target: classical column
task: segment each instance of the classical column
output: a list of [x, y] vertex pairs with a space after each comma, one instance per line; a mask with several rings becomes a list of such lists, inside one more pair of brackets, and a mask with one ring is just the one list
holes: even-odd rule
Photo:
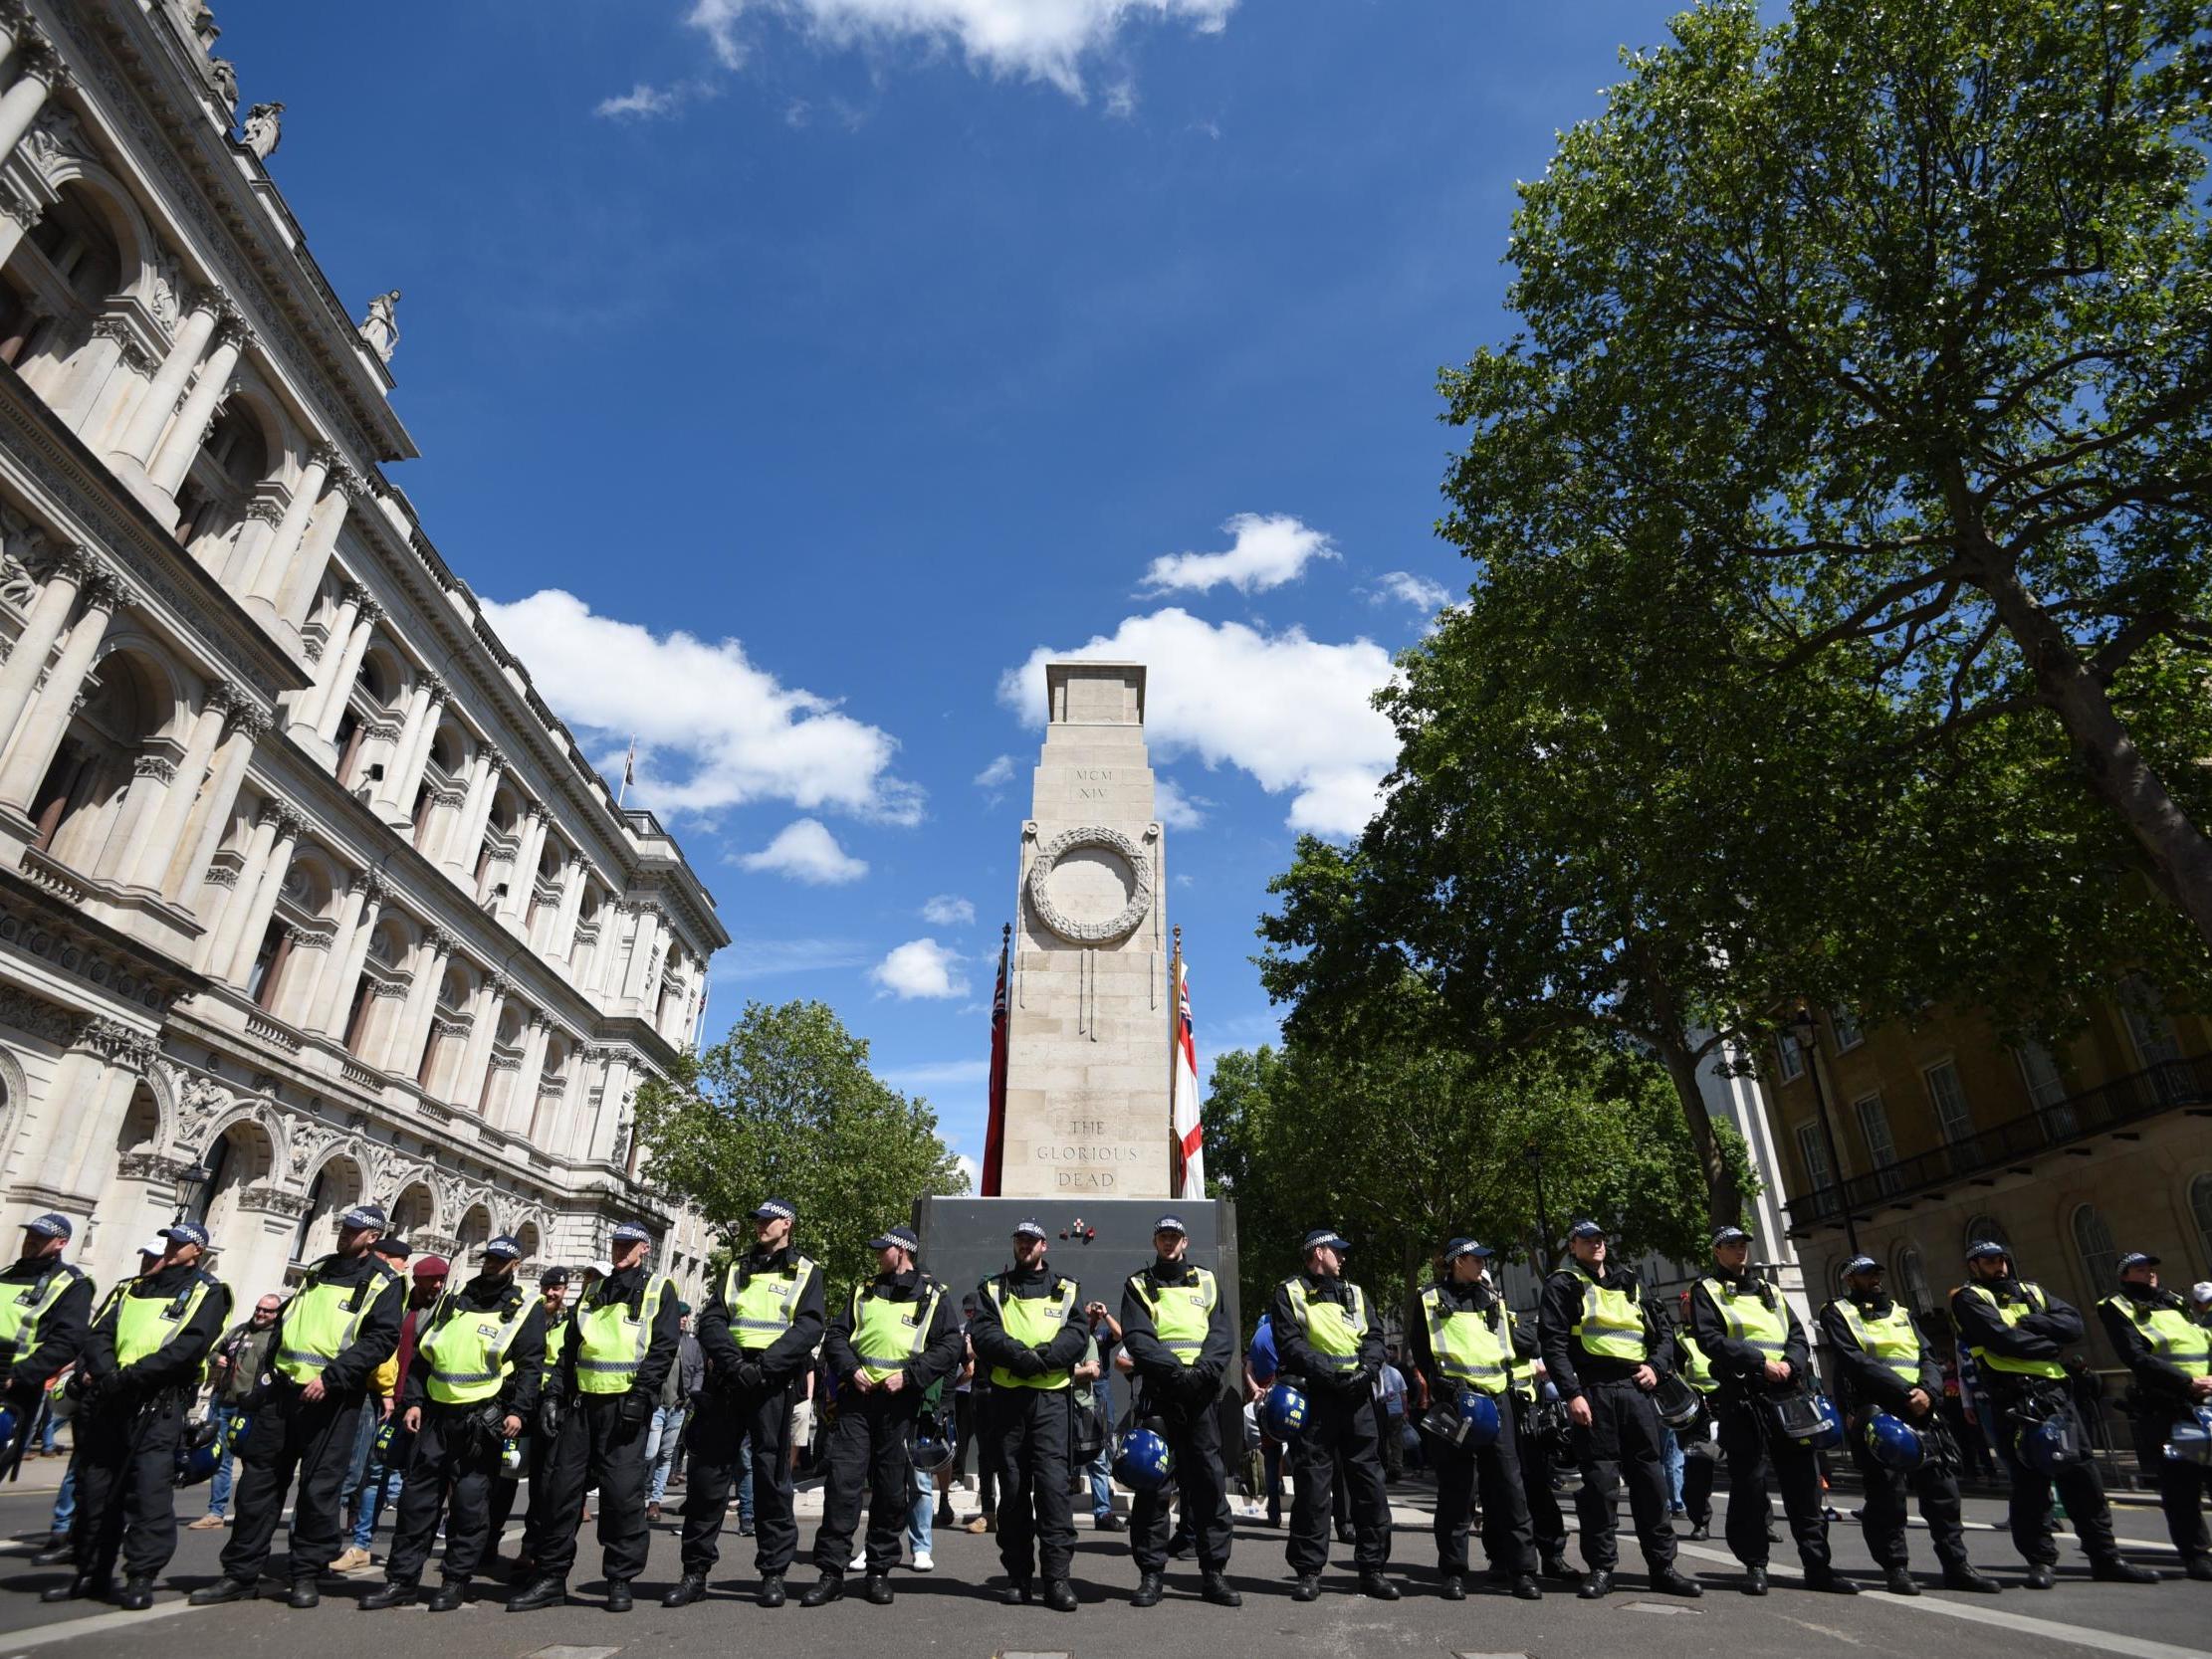
[[198, 364], [224, 310], [224, 302], [216, 292], [201, 288], [195, 295], [167, 354], [134, 407], [113, 452], [116, 457], [142, 466], [147, 463], [194, 367]]
[[388, 890], [382, 877], [372, 869], [357, 877], [348, 898], [348, 912], [342, 913], [332, 952], [335, 973], [326, 978], [316, 1005], [310, 1008], [305, 1023], [309, 1029], [343, 1041], [343, 1026], [364, 968], [366, 956]]
[[542, 1011], [532, 1011], [526, 1031], [520, 1069], [509, 1098], [504, 1123], [498, 1126], [512, 1133], [528, 1135], [535, 1110], [551, 1033], [550, 1017]]
[[98, 1193], [111, 1173], [115, 1142], [131, 1094], [155, 1055], [154, 1038], [103, 1015], [86, 1019], [55, 1072], [45, 1098], [51, 1122], [41, 1123], [42, 1133], [25, 1141], [35, 1147], [21, 1176], [50, 1191]]
[[14, 54], [18, 47], [38, 38], [36, 25], [24, 0], [0, 0], [0, 71], [12, 66]]
[[53, 761], [106, 633], [111, 617], [124, 597], [123, 584], [113, 573], [103, 570], [86, 579], [82, 591], [86, 606], [69, 633], [47, 683], [29, 707], [4, 766], [0, 766], [0, 804], [25, 809]]
[[387, 769], [382, 804], [389, 817], [403, 822], [409, 816], [416, 790], [420, 784], [440, 716], [451, 697], [446, 683], [434, 672], [425, 671], [419, 676], [413, 701], [391, 765]]
[[204, 433], [221, 400], [228, 394], [230, 377], [244, 348], [254, 339], [251, 331], [235, 311], [227, 311], [218, 323], [213, 346], [165, 439], [160, 443], [147, 469], [149, 481], [164, 495], [173, 496], [202, 445]]
[[242, 562], [225, 577], [233, 592], [240, 597], [263, 592], [264, 586], [281, 587], [304, 537], [332, 468], [340, 464], [335, 449], [324, 443], [313, 446], [270, 537], [248, 561]]
[[608, 1161], [615, 1156], [618, 1135], [625, 1120], [630, 1090], [630, 1062], [626, 1050], [609, 1049], [604, 1051], [606, 1063], [599, 1088], [595, 1113], [589, 1126], [585, 1156], [589, 1161]]
[[0, 162], [10, 158], [19, 142], [27, 135], [52, 94], [69, 86], [72, 80], [57, 51], [44, 40], [34, 40], [15, 54], [11, 66], [20, 69], [23, 75], [0, 96]]
[[384, 612], [375, 601], [364, 597], [357, 600], [355, 618], [330, 679], [322, 689], [312, 725], [313, 734], [327, 742], [333, 739], [348, 705], [351, 690]]
[[472, 1002], [471, 1025], [449, 1101], [458, 1110], [473, 1112], [478, 1110], [493, 1044], [506, 998], [514, 986], [501, 975], [490, 974], [483, 979]]
[[100, 566], [87, 548], [73, 544], [52, 556], [43, 585], [28, 609], [24, 626], [0, 672], [0, 743], [3, 747], [46, 668], [50, 654], [68, 622], [82, 587]]
[[291, 983], [283, 987], [280, 1017], [303, 1029], [320, 1029], [317, 1017], [342, 967], [343, 958], [349, 951], [365, 894], [360, 879], [354, 878], [338, 896], [338, 914], [330, 935], [308, 934], [296, 937], [295, 962], [300, 960], [300, 945], [306, 945], [317, 960], [294, 970]]
[[355, 631], [363, 605], [368, 602], [365, 588], [349, 581], [340, 588], [337, 608], [332, 616], [311, 684], [296, 696], [290, 712], [290, 725], [315, 732], [333, 685], [338, 684], [345, 660], [353, 652]]
[[312, 520], [287, 569], [270, 559], [262, 574], [263, 585], [276, 590], [275, 608], [280, 619], [296, 630], [304, 622], [317, 588], [332, 557], [351, 504], [365, 494], [365, 482], [340, 463], [332, 462], [329, 487], [314, 511]]
[[474, 873], [500, 779], [508, 764], [505, 756], [488, 742], [480, 746], [476, 759], [478, 766], [462, 810], [460, 822], [446, 849], [445, 867], [460, 885], [473, 891]]
[[546, 955], [565, 963], [569, 961], [587, 875], [587, 867], [580, 853], [571, 853], [563, 863], [560, 875], [560, 897], [553, 928], [548, 937]]
[[648, 995], [649, 973], [653, 966], [663, 923], [659, 911], [649, 906], [641, 906], [631, 953], [624, 973], [620, 994], [622, 1000], [635, 1001]]
[[242, 926], [228, 962], [218, 976], [235, 987], [242, 987], [247, 980], [264, 935], [272, 920], [304, 826], [302, 815], [288, 803], [276, 800], [264, 810], [275, 819], [275, 833], [250, 905], [243, 907]]
[[548, 824], [548, 815], [543, 805], [533, 801], [526, 808], [523, 822], [518, 831], [516, 851], [509, 878], [507, 896], [496, 909], [496, 914], [503, 923], [520, 933], [537, 877], [538, 861], [542, 853]]
[[231, 897], [209, 940], [199, 969], [213, 977], [220, 977], [237, 947], [238, 937], [258, 891], [279, 826], [274, 802], [265, 802], [255, 821]]
[[137, 820], [117, 867], [118, 879], [126, 885], [157, 892], [163, 887], [168, 867], [199, 795], [227, 717], [242, 694], [226, 681], [208, 686], [176, 771], [155, 809]]
[[420, 941], [414, 954], [415, 965], [402, 1009], [383, 1052], [374, 1063], [382, 1070], [413, 1076], [421, 1058], [422, 1048], [451, 956], [459, 947], [454, 935], [435, 928]]
[[190, 901], [197, 910], [197, 897], [210, 864], [229, 829], [232, 811], [256, 745], [272, 725], [268, 712], [243, 703], [234, 709], [211, 775], [197, 804], [196, 823], [188, 823], [162, 882], [163, 897], [171, 901]]

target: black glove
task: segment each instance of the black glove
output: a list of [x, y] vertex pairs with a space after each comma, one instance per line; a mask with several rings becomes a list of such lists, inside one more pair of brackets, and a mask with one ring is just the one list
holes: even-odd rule
[[1204, 1367], [1186, 1367], [1181, 1379], [1181, 1390], [1184, 1396], [1195, 1403], [1204, 1402], [1217, 1390], [1219, 1378]]
[[735, 1374], [737, 1385], [743, 1390], [750, 1393], [761, 1391], [765, 1386], [766, 1379], [763, 1367], [758, 1361], [748, 1360], [738, 1367]]
[[543, 1439], [550, 1443], [558, 1437], [564, 1412], [562, 1402], [556, 1395], [547, 1394], [540, 1402], [537, 1414], [538, 1429]]
[[618, 1411], [618, 1420], [625, 1428], [642, 1424], [650, 1417], [653, 1406], [652, 1398], [640, 1390], [634, 1388], [623, 1396]]

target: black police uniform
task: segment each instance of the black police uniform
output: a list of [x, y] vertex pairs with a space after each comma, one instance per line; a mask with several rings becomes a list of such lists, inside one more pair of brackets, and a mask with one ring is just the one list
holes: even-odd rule
[[[355, 1288], [363, 1299], [363, 1318], [353, 1342], [322, 1370], [323, 1399], [307, 1401], [301, 1385], [272, 1370], [249, 1399], [253, 1422], [236, 1447], [241, 1467], [233, 1497], [234, 1527], [220, 1558], [226, 1579], [252, 1584], [262, 1575], [295, 1474], [299, 1481], [290, 1536], [290, 1574], [295, 1585], [311, 1587], [340, 1551], [344, 1489], [370, 1376], [396, 1350], [406, 1296], [405, 1282], [382, 1257], [366, 1251], [355, 1257], [326, 1256], [308, 1271], [324, 1285]], [[280, 1312], [268, 1351], [272, 1359], [284, 1349], [284, 1313]]]
[[[1075, 1544], [1070, 1488], [1071, 1388], [994, 1386], [984, 1431], [991, 1438], [999, 1473], [998, 1540], [1002, 1567], [1013, 1584], [1026, 1585], [1038, 1574], [1049, 1584], [1069, 1578]], [[1089, 1343], [1079, 1290], [1040, 1261], [1034, 1268], [1011, 1267], [978, 1285], [978, 1312], [968, 1331], [980, 1370], [1003, 1369], [1020, 1378], [1067, 1370], [1082, 1361]], [[1065, 1295], [1068, 1313], [1052, 1339], [1040, 1348], [1019, 1343], [1006, 1333], [993, 1287], [1009, 1300], [1051, 1300]]]
[[[2049, 1515], [2054, 1484], [2093, 1566], [2107, 1569], [2121, 1564], [2102, 1481], [2094, 1459], [2083, 1457], [2053, 1478], [2023, 1462], [2017, 1452], [2023, 1425], [2010, 1414], [2027, 1405], [2040, 1417], [2063, 1415], [2071, 1420], [2081, 1445], [2088, 1441], [2066, 1379], [2028, 1376], [1976, 1361], [1998, 1417], [1996, 1438], [2010, 1478], [2009, 1521], [2014, 1546], [2030, 1564], [2049, 1568], [2059, 1560]], [[2079, 1312], [2036, 1286], [2034, 1298], [2015, 1276], [1990, 1281], [1973, 1280], [1951, 1292], [1949, 1312], [1961, 1347], [2009, 1358], [2058, 1361], [2067, 1344], [2081, 1341], [2085, 1327]], [[2023, 1304], [2041, 1305], [2009, 1326], [1997, 1311], [1999, 1304]]]
[[55, 1257], [21, 1258], [0, 1271], [0, 1298], [20, 1298], [33, 1305], [51, 1290], [54, 1277], [64, 1277], [69, 1283], [39, 1322], [37, 1346], [28, 1353], [15, 1352], [13, 1344], [0, 1345], [0, 1366], [5, 1366], [5, 1398], [18, 1415], [21, 1436], [31, 1434], [47, 1383], [82, 1352], [90, 1332], [95, 1285], [76, 1267]]
[[[799, 1536], [794, 1513], [788, 1434], [792, 1392], [808, 1371], [825, 1328], [823, 1272], [817, 1263], [796, 1291], [790, 1324], [764, 1347], [741, 1342], [733, 1333], [722, 1281], [715, 1284], [697, 1326], [707, 1368], [707, 1388], [693, 1403], [685, 1439], [690, 1461], [682, 1542], [682, 1565], [686, 1576], [707, 1574], [719, 1559], [718, 1538], [740, 1470], [740, 1456], [750, 1435], [756, 1535], [756, 1570], [764, 1578], [785, 1572], [796, 1555]], [[753, 1249], [739, 1266], [741, 1286], [763, 1276], [795, 1276], [801, 1252], [788, 1245], [774, 1252]]]
[[2099, 1303], [2100, 1318], [2113, 1347], [2132, 1373], [2133, 1387], [2129, 1402], [2130, 1427], [2141, 1473], [2157, 1486], [2171, 1541], [2192, 1577], [2202, 1577], [2212, 1570], [2212, 1537], [2208, 1535], [2203, 1503], [2212, 1493], [2212, 1466], [2163, 1454], [2176, 1419], [2196, 1402], [2190, 1392], [2190, 1373], [2154, 1352], [2135, 1317], [2158, 1309], [2188, 1313], [2186, 1301], [2170, 1292], [2122, 1281], [2115, 1296]]
[[[525, 1545], [540, 1580], [565, 1580], [574, 1564], [584, 1494], [598, 1488], [597, 1535], [606, 1582], [625, 1585], [644, 1569], [649, 1549], [644, 1444], [650, 1417], [682, 1338], [677, 1294], [643, 1263], [606, 1276], [576, 1301], [565, 1322], [570, 1326], [553, 1385], [562, 1406], [558, 1435], [547, 1461], [547, 1490], [543, 1511], [534, 1499]], [[595, 1309], [644, 1299], [659, 1284], [645, 1350], [628, 1389], [619, 1393], [582, 1393], [576, 1385], [580, 1318]]]
[[1296, 1380], [1308, 1398], [1307, 1426], [1293, 1450], [1296, 1482], [1286, 1554], [1289, 1566], [1300, 1577], [1316, 1576], [1328, 1565], [1332, 1494], [1341, 1452], [1355, 1534], [1355, 1564], [1363, 1574], [1379, 1573], [1388, 1561], [1390, 1549], [1389, 1503], [1382, 1470], [1372, 1386], [1385, 1360], [1383, 1339], [1371, 1302], [1362, 1296], [1369, 1315], [1354, 1368], [1340, 1373], [1319, 1362], [1309, 1348], [1290, 1294], [1290, 1285], [1302, 1282], [1308, 1302], [1332, 1301], [1350, 1313], [1354, 1290], [1340, 1277], [1302, 1274], [1278, 1287], [1269, 1310], [1280, 1375]]
[[[1540, 1387], [1529, 1370], [1524, 1368], [1510, 1397], [1523, 1494], [1540, 1562], [1540, 1571], [1547, 1577], [1566, 1578], [1573, 1575], [1565, 1560], [1569, 1535], [1554, 1483], [1556, 1464], [1551, 1438], [1541, 1426], [1544, 1414]], [[1516, 1317], [1512, 1325], [1515, 1359], [1526, 1364], [1542, 1358], [1539, 1345], [1526, 1322]]]
[[[1426, 1444], [1438, 1475], [1438, 1500], [1434, 1523], [1439, 1570], [1448, 1580], [1463, 1576], [1468, 1568], [1468, 1511], [1479, 1489], [1483, 1547], [1492, 1577], [1504, 1582], [1537, 1571], [1538, 1552], [1523, 1480], [1516, 1427], [1509, 1401], [1500, 1395], [1498, 1438], [1486, 1448], [1454, 1447], [1432, 1438]], [[1435, 1284], [1447, 1314], [1477, 1313], [1511, 1346], [1512, 1318], [1493, 1287], [1486, 1282], [1456, 1283], [1446, 1276]], [[1427, 1380], [1432, 1401], [1454, 1401], [1461, 1385], [1439, 1371], [1427, 1320], [1416, 1319], [1411, 1330], [1414, 1362]]]
[[447, 1543], [440, 1573], [448, 1585], [466, 1585], [483, 1564], [492, 1535], [492, 1493], [503, 1450], [502, 1420], [511, 1415], [527, 1426], [535, 1420], [544, 1371], [546, 1325], [542, 1302], [529, 1308], [504, 1353], [507, 1374], [497, 1394], [486, 1401], [441, 1404], [427, 1393], [433, 1365], [424, 1341], [442, 1325], [482, 1314], [508, 1319], [531, 1295], [510, 1276], [480, 1275], [458, 1290], [449, 1292], [423, 1316], [402, 1393], [401, 1408], [422, 1411], [397, 1505], [394, 1540], [386, 1565], [386, 1580], [395, 1585], [415, 1585], [434, 1543], [441, 1509], [445, 1511]]
[[[1712, 1400], [1710, 1394], [1699, 1388], [1700, 1417], [1690, 1429], [1675, 1431], [1684, 1456], [1682, 1491], [1682, 1505], [1694, 1535], [1709, 1534], [1712, 1516], [1711, 1499], [1723, 1453], [1712, 1433]], [[1690, 1373], [1691, 1355], [1686, 1345], [1694, 1340], [1685, 1330], [1677, 1329], [1670, 1335], [1668, 1352], [1673, 1371], [1687, 1378]]]
[[[1123, 1347], [1131, 1358], [1140, 1390], [1136, 1415], [1158, 1420], [1174, 1456], [1174, 1479], [1203, 1572], [1223, 1572], [1231, 1552], [1232, 1530], [1217, 1411], [1223, 1377], [1235, 1356], [1234, 1336], [1229, 1326], [1226, 1303], [1218, 1288], [1200, 1354], [1188, 1366], [1163, 1344], [1139, 1282], [1155, 1296], [1197, 1283], [1197, 1272], [1189, 1262], [1158, 1259], [1125, 1282], [1120, 1311]], [[1169, 1493], [1139, 1491], [1132, 1503], [1130, 1535], [1133, 1557], [1141, 1573], [1165, 1573], [1171, 1533]]]
[[[1938, 1410], [1942, 1395], [1941, 1363], [1916, 1318], [1906, 1311], [1919, 1346], [1917, 1377], [1911, 1382], [1863, 1348], [1845, 1314], [1845, 1298], [1827, 1303], [1819, 1317], [1824, 1339], [1833, 1357], [1838, 1406], [1844, 1416], [1851, 1455], [1864, 1486], [1863, 1531], [1874, 1559], [1886, 1569], [1908, 1566], [1906, 1496], [1908, 1488], [1915, 1494], [1946, 1579], [1973, 1576], [1962, 1526], [1961, 1496], [1957, 1480], [1958, 1455]], [[1877, 1409], [1898, 1417], [1919, 1433], [1925, 1454], [1919, 1468], [1909, 1474], [1879, 1462], [1869, 1450], [1863, 1430], [1866, 1421]], [[1849, 1299], [1868, 1319], [1887, 1320], [1896, 1304], [1882, 1294]], [[1908, 1396], [1915, 1387], [1924, 1395], [1929, 1408], [1919, 1416], [1912, 1411]]]
[[[1575, 1334], [1591, 1275], [1576, 1262], [1557, 1270], [1545, 1280], [1539, 1303], [1540, 1348], [1549, 1376], [1564, 1400], [1585, 1398], [1593, 1415], [1590, 1426], [1572, 1431], [1583, 1480], [1576, 1500], [1584, 1561], [1591, 1570], [1610, 1574], [1618, 1564], [1616, 1501], [1625, 1480], [1644, 1559], [1655, 1576], [1674, 1569], [1676, 1543], [1669, 1524], [1669, 1494], [1660, 1424], [1651, 1395], [1632, 1380], [1638, 1361], [1591, 1353]], [[1659, 1371], [1670, 1367], [1632, 1269], [1610, 1263], [1598, 1282], [1605, 1289], [1635, 1291], [1645, 1330], [1645, 1361]]]
[[[531, 1486], [532, 1502], [526, 1513], [526, 1535], [542, 1511], [541, 1499], [549, 1483], [546, 1469], [556, 1437], [539, 1431], [547, 1400], [553, 1392], [558, 1366], [553, 1362], [553, 1345], [556, 1335], [566, 1333], [566, 1314], [548, 1316], [540, 1287], [541, 1336], [544, 1348], [540, 1369], [539, 1413], [525, 1424], [525, 1470], [512, 1479], [503, 1473], [495, 1476], [490, 1501], [488, 1527], [488, 1552], [496, 1552], [509, 1521], [525, 1474]], [[527, 1550], [523, 1551], [522, 1561], [528, 1562]]]
[[[90, 1333], [80, 1362], [85, 1392], [75, 1424], [78, 1511], [73, 1533], [78, 1577], [98, 1582], [111, 1575], [119, 1552], [127, 1579], [151, 1579], [162, 1571], [174, 1553], [177, 1532], [174, 1507], [175, 1458], [206, 1356], [222, 1334], [232, 1305], [229, 1290], [194, 1264], [176, 1264], [136, 1280], [109, 1305]], [[116, 1335], [124, 1301], [163, 1301], [163, 1343], [125, 1367], [117, 1365]], [[187, 1308], [195, 1289], [206, 1288], [196, 1309]]]
[[926, 1303], [933, 1288], [939, 1293], [920, 1356], [903, 1368], [904, 1383], [895, 1394], [879, 1385], [864, 1392], [853, 1384], [860, 1362], [852, 1345], [853, 1317], [850, 1300], [827, 1323], [822, 1355], [837, 1386], [825, 1457], [824, 1511], [813, 1549], [813, 1560], [825, 1578], [841, 1579], [849, 1561], [864, 1490], [868, 1493], [867, 1569], [870, 1576], [887, 1572], [898, 1560], [913, 1490], [910, 1440], [924, 1391], [958, 1371], [965, 1354], [953, 1294], [916, 1269], [895, 1275], [878, 1275], [869, 1287], [873, 1295], [902, 1303]]

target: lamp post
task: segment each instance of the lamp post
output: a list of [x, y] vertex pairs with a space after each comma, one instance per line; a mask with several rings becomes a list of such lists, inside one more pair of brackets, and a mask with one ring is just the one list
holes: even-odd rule
[[1818, 1062], [1817, 1046], [1818, 1028], [1816, 1018], [1809, 1004], [1801, 1002], [1790, 1022], [1791, 1034], [1805, 1062], [1812, 1084], [1818, 1117], [1831, 1164], [1831, 1173], [1842, 1208], [1848, 1246], [1854, 1257], [1860, 1253], [1854, 1216], [1841, 1166], [1840, 1155]]
[[1547, 1209], [1542, 1181], [1542, 1155], [1540, 1143], [1533, 1139], [1524, 1145], [1523, 1156], [1532, 1169], [1539, 1226], [1539, 1264], [1543, 1273], [1548, 1274], [1550, 1270], [1550, 1233]]

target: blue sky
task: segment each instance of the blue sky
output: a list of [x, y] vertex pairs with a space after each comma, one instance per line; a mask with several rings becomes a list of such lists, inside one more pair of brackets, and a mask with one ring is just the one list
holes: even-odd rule
[[646, 780], [632, 795], [677, 828], [738, 942], [716, 960], [710, 1035], [753, 998], [822, 997], [873, 1044], [879, 1071], [935, 1103], [958, 1149], [980, 1151], [990, 987], [1042, 712], [1019, 688], [1025, 663], [1097, 640], [1151, 662], [1155, 767], [1172, 786], [1170, 919], [1184, 926], [1204, 1057], [1274, 1033], [1252, 964], [1255, 922], [1299, 828], [1356, 830], [1391, 747], [1364, 698], [1465, 574], [1432, 532], [1450, 434], [1437, 422], [1436, 368], [1504, 333], [1502, 254], [1516, 180], [1543, 170], [1557, 129], [1596, 111], [1622, 46], [1659, 38], [1668, 6], [1407, 0], [495, 0], [383, 10], [224, 0], [217, 14], [246, 99], [289, 105], [273, 169], [332, 284], [357, 314], [371, 293], [402, 289], [395, 402], [425, 457], [390, 472], [590, 751], [614, 763], [635, 728]]

